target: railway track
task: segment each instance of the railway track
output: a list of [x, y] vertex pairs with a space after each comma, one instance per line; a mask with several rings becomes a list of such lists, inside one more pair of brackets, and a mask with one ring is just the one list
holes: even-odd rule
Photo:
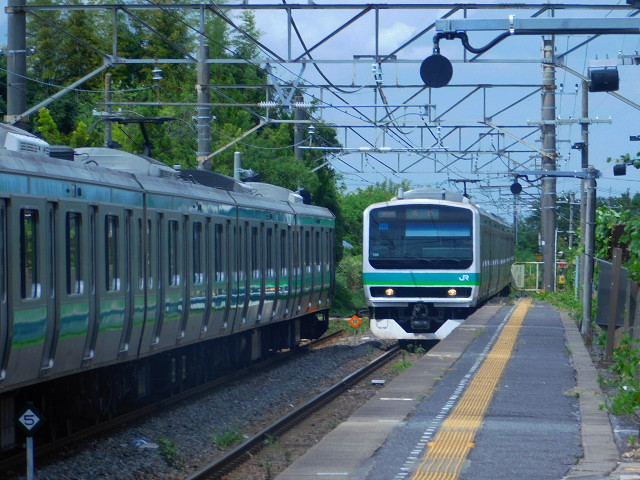
[[394, 346], [385, 353], [315, 397], [303, 405], [278, 420], [250, 438], [243, 443], [220, 458], [188, 476], [185, 480], [200, 480], [219, 479], [228, 474], [253, 456], [264, 447], [271, 438], [278, 437], [292, 428], [313, 413], [324, 407], [359, 381], [377, 370], [396, 356], [400, 350], [399, 346]]
[[[127, 413], [120, 415], [98, 425], [75, 432], [52, 443], [42, 445], [37, 447], [34, 452], [35, 457], [42, 463], [47, 463], [47, 459], [56, 457], [62, 451], [89, 439], [94, 438], [114, 430], [123, 425], [132, 423], [157, 412], [161, 412], [169, 407], [217, 388], [229, 382], [268, 368], [308, 349], [320, 348], [334, 343], [342, 338], [345, 334], [344, 330], [339, 330], [318, 339], [310, 341], [301, 345], [298, 349], [283, 352], [266, 360], [243, 369], [218, 378], [212, 381]], [[24, 451], [13, 454], [8, 454], [0, 459], [0, 472], [20, 470], [24, 467], [26, 460], [26, 454]]]

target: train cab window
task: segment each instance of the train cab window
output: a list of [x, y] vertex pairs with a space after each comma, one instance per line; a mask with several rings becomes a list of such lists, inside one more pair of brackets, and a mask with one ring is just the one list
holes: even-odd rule
[[214, 263], [215, 277], [217, 282], [223, 282], [225, 279], [225, 270], [223, 266], [223, 226], [220, 224], [216, 224], [214, 234]]
[[66, 239], [65, 243], [66, 249], [66, 286], [67, 294], [71, 295], [84, 293], [84, 279], [82, 278], [81, 235], [81, 215], [78, 213], [67, 213], [66, 220]]
[[252, 227], [251, 232], [251, 278], [256, 279], [260, 278], [259, 250], [260, 246], [259, 237], [259, 232], [257, 227]]
[[203, 225], [199, 222], [195, 222], [193, 225], [193, 237], [192, 260], [192, 268], [194, 280], [193, 281], [195, 285], [200, 285], [204, 283], [204, 273], [203, 250], [203, 243], [204, 239], [203, 232]]
[[23, 299], [34, 298], [38, 298], [42, 295], [40, 280], [39, 266], [37, 261], [39, 216], [37, 210], [27, 209], [22, 209], [20, 215], [20, 251], [21, 273], [21, 295]]
[[119, 291], [121, 287], [119, 271], [118, 255], [120, 254], [118, 242], [119, 224], [119, 217], [108, 215], [105, 218], [105, 258], [106, 266], [105, 270], [106, 278], [106, 291]]
[[169, 277], [168, 280], [170, 286], [177, 286], [181, 283], [178, 259], [179, 246], [178, 245], [178, 233], [179, 227], [177, 221], [168, 221], [168, 273]]
[[275, 271], [273, 249], [273, 228], [267, 228], [266, 235], [266, 266], [267, 276], [271, 278], [275, 276]]
[[472, 213], [470, 209], [441, 205], [405, 205], [371, 210], [369, 221], [370, 225], [368, 237], [369, 247], [369, 261], [372, 267], [386, 269], [403, 269], [412, 268], [457, 270], [467, 268], [473, 263], [473, 245], [472, 240], [473, 222]]

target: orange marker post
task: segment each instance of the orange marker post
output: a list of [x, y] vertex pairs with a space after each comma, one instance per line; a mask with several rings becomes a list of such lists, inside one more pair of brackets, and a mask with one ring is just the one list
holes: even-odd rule
[[354, 314], [349, 321], [353, 328], [357, 328], [361, 323], [361, 319], [355, 314]]

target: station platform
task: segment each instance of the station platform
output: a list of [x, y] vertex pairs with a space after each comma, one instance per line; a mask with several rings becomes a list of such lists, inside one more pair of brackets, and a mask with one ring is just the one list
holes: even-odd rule
[[621, 460], [608, 413], [600, 406], [605, 402], [597, 380], [598, 375], [574, 320], [547, 304], [523, 298], [510, 305], [485, 305], [394, 380], [276, 478], [280, 480], [322, 479], [327, 480], [400, 480], [457, 479], [468, 480], [525, 479], [640, 480], [640, 464]]

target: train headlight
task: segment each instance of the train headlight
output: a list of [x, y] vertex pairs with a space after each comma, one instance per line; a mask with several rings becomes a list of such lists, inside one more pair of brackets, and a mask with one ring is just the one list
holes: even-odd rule
[[395, 293], [393, 288], [389, 288], [385, 289], [385, 295], [388, 296], [393, 296], [394, 294]]
[[450, 297], [454, 297], [458, 294], [457, 293], [456, 289], [452, 288], [450, 288], [447, 292]]

